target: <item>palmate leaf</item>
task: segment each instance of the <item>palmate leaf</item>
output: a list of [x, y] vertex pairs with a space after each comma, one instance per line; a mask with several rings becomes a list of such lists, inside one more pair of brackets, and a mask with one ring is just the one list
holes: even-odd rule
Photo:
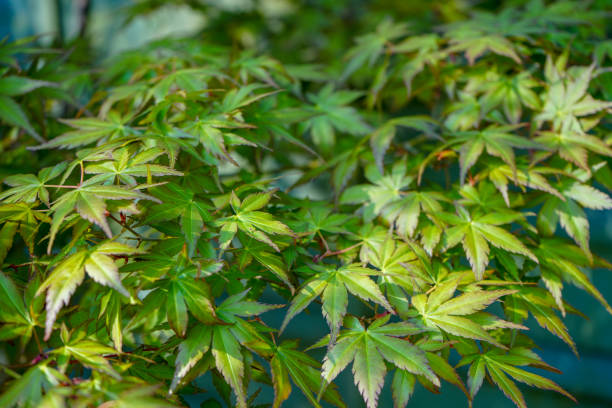
[[552, 381], [546, 378], [517, 367], [520, 366], [529, 365], [542, 368], [540, 359], [533, 353], [523, 353], [523, 350], [518, 348], [509, 350], [507, 354], [498, 350], [492, 350], [482, 354], [464, 357], [459, 366], [466, 364], [471, 362], [468, 378], [468, 382], [470, 385], [470, 392], [473, 397], [476, 394], [482, 383], [486, 370], [496, 386], [510, 399], [520, 408], [526, 408], [527, 406], [522, 394], [512, 379], [539, 388], [558, 392], [575, 401], [574, 397]]
[[411, 373], [406, 370], [396, 369], [393, 378], [392, 382], [392, 386], [394, 406], [397, 408], [403, 408], [407, 405], [410, 398], [414, 390], [415, 382], [415, 376]]
[[57, 315], [63, 305], [67, 305], [73, 293], [82, 282], [85, 276], [85, 272], [94, 280], [103, 285], [111, 287], [125, 296], [130, 296], [122, 284], [118, 274], [118, 268], [110, 255], [128, 255], [142, 253], [139, 249], [115, 242], [108, 241], [90, 250], [82, 249], [71, 255], [58, 264], [51, 273], [38, 288], [37, 293], [39, 295], [46, 291], [46, 305], [45, 340], [50, 337]]
[[23, 129], [37, 141], [41, 143], [45, 141], [34, 128], [23, 109], [14, 99], [4, 95], [0, 95], [0, 120], [1, 120], [13, 126], [19, 127]]
[[31, 150], [59, 148], [74, 148], [105, 140], [111, 140], [131, 134], [136, 134], [135, 130], [126, 125], [130, 118], [121, 116], [115, 112], [110, 112], [108, 116], [107, 121], [95, 118], [67, 119], [62, 121], [74, 129], [64, 134], [49, 141], [32, 148]]
[[472, 219], [464, 209], [459, 209], [460, 216], [439, 214], [437, 215], [455, 226], [446, 231], [446, 248], [450, 248], [462, 242], [463, 247], [477, 280], [483, 279], [485, 269], [489, 261], [489, 244], [507, 251], [525, 256], [538, 263], [537, 257], [516, 237], [504, 229], [497, 226], [498, 225], [506, 224], [512, 221], [503, 215], [491, 214]]
[[[239, 316], [248, 317], [255, 316], [278, 307], [277, 305], [267, 305], [252, 301], [244, 300], [248, 290], [229, 297], [213, 311], [209, 293], [196, 290], [192, 286], [186, 291], [182, 292], [191, 312], [206, 325], [197, 325], [188, 330], [186, 337], [180, 344], [175, 364], [175, 370], [171, 386], [172, 391], [176, 390], [181, 381], [187, 374], [203, 357], [210, 348], [217, 368], [234, 391], [238, 398], [238, 404], [245, 404], [246, 394], [242, 380], [245, 368], [240, 344], [259, 342], [263, 342], [263, 337]], [[209, 320], [205, 320], [193, 312], [198, 309], [210, 308]], [[200, 302], [201, 306], [195, 308], [192, 302]], [[219, 319], [210, 320], [216, 315]], [[190, 303], [189, 298], [194, 298]]]
[[545, 268], [543, 277], [549, 290], [553, 296], [560, 310], [565, 314], [564, 307], [561, 298], [561, 292], [562, 286], [561, 279], [577, 284], [585, 290], [601, 303], [605, 307], [608, 312], [612, 314], [612, 309], [602, 294], [593, 284], [588, 277], [580, 268], [590, 266], [591, 262], [588, 256], [579, 253], [577, 257], [574, 250], [579, 248], [570, 245], [563, 241], [554, 239], [543, 239], [538, 249], [538, 257]]
[[377, 26], [374, 33], [367, 34], [356, 39], [356, 45], [350, 49], [347, 54], [348, 61], [342, 75], [342, 79], [346, 79], [363, 65], [367, 64], [372, 65], [382, 54], [386, 45], [391, 41], [406, 34], [407, 30], [407, 26], [402, 23], [395, 23], [389, 19], [385, 19]]
[[213, 327], [213, 335], [211, 351], [214, 357], [216, 366], [223, 376], [227, 383], [231, 386], [235, 393], [237, 398], [236, 406], [243, 408], [247, 407], [246, 400], [246, 392], [243, 381], [244, 369], [244, 364], [240, 345], [229, 329], [219, 326]]
[[391, 174], [384, 176], [372, 164], [366, 168], [366, 176], [373, 185], [360, 185], [349, 187], [341, 197], [341, 203], [365, 203], [370, 206], [376, 214], [380, 214], [390, 223], [394, 223], [399, 234], [403, 236], [412, 236], [416, 230], [421, 212], [429, 214], [438, 212], [442, 210], [441, 202], [447, 200], [442, 193], [434, 191], [402, 191], [414, 181], [411, 176], [406, 176], [406, 166], [404, 162], [399, 162], [394, 166]]
[[532, 76], [530, 72], [524, 71], [512, 76], [503, 75], [498, 73], [496, 68], [485, 71], [482, 75], [472, 77], [466, 88], [471, 92], [482, 93], [479, 99], [484, 111], [489, 112], [501, 106], [506, 117], [510, 123], [515, 124], [519, 123], [523, 114], [523, 107], [535, 110], [540, 109], [540, 100], [534, 89], [540, 86], [539, 82]]
[[87, 165], [84, 170], [86, 174], [96, 174], [105, 176], [98, 176], [97, 179], [107, 181], [120, 182], [131, 185], [137, 185], [136, 177], [167, 176], [182, 176], [182, 173], [169, 167], [153, 163], [149, 163], [166, 152], [159, 148], [148, 149], [137, 153], [133, 153], [127, 148], [118, 149], [113, 152], [111, 161], [97, 162]]
[[30, 368], [18, 379], [13, 382], [9, 388], [0, 398], [0, 405], [6, 407], [11, 407], [19, 405], [28, 406], [37, 406], [43, 397], [43, 392], [50, 389], [55, 386], [59, 385], [60, 382], [68, 380], [64, 374], [49, 366], [49, 361], [45, 361]]
[[65, 219], [72, 211], [76, 210], [82, 218], [99, 226], [110, 239], [113, 235], [107, 222], [105, 213], [106, 209], [106, 205], [105, 200], [138, 200], [142, 199], [154, 201], [158, 199], [135, 190], [130, 190], [115, 186], [98, 185], [91, 182], [87, 182], [77, 188], [66, 193], [53, 203], [51, 209], [54, 213], [50, 231], [50, 237], [47, 250], [50, 253], [56, 235]]
[[[388, 238], [379, 246], [374, 246], [372, 251], [368, 257], [368, 261], [375, 267], [380, 270], [380, 276], [378, 280], [378, 284], [386, 295], [389, 302], [402, 317], [407, 316], [410, 312], [409, 298], [405, 293], [411, 293], [423, 287], [427, 287], [427, 280], [420, 269], [414, 265], [417, 256], [409, 245], [404, 245]], [[411, 268], [406, 266], [411, 264]]]
[[3, 246], [0, 250], [0, 257], [3, 262], [11, 247], [17, 231], [30, 251], [34, 252], [36, 235], [42, 223], [50, 223], [51, 221], [44, 211], [33, 210], [35, 204], [18, 203], [19, 204], [10, 204], [0, 205], [0, 222], [5, 222], [0, 232], [0, 236], [3, 242]]
[[195, 193], [191, 190], [180, 186], [175, 183], [169, 183], [153, 189], [152, 193], [161, 203], [149, 207], [148, 214], [144, 222], [154, 224], [171, 220], [180, 217], [180, 224], [187, 247], [187, 251], [190, 257], [194, 256], [198, 241], [203, 231], [204, 223], [212, 220], [210, 213], [211, 206], [204, 201], [196, 197]]
[[510, 206], [508, 188], [508, 184], [510, 180], [522, 188], [526, 187], [546, 192], [563, 199], [563, 197], [560, 192], [551, 186], [542, 173], [543, 169], [538, 172], [538, 168], [518, 168], [514, 171], [507, 165], [502, 165], [490, 169], [488, 176], [491, 181], [502, 195], [507, 206]]
[[374, 131], [370, 139], [370, 143], [376, 164], [380, 173], [384, 175], [383, 160], [385, 154], [396, 134], [396, 128], [401, 127], [407, 127], [421, 132], [430, 137], [435, 137], [437, 136], [434, 130], [437, 124], [434, 120], [427, 116], [407, 116], [392, 119]]
[[222, 228], [221, 233], [220, 245], [223, 250], [228, 246], [235, 235], [238, 229], [242, 231], [247, 235], [274, 248], [277, 252], [281, 252], [278, 246], [267, 234], [294, 236], [294, 234], [289, 227], [270, 214], [259, 210], [268, 204], [272, 193], [258, 194], [253, 194], [245, 198], [242, 203], [233, 192], [230, 202], [236, 215], [227, 217], [217, 221]]
[[390, 203], [382, 209], [381, 214], [388, 220], [395, 223], [398, 233], [402, 236], [413, 237], [417, 228], [421, 212], [428, 214], [432, 214], [442, 210], [441, 202], [446, 200], [442, 193], [432, 191], [409, 191], [400, 199]]
[[432, 291], [430, 295], [420, 294], [412, 298], [412, 302], [426, 325], [436, 327], [453, 335], [470, 339], [482, 340], [501, 348], [506, 348], [497, 341], [480, 325], [469, 319], [470, 315], [482, 310], [503, 296], [511, 294], [515, 291], [507, 290], [469, 292], [454, 298], [452, 296], [456, 289], [461, 275], [454, 278], [448, 279]]
[[307, 110], [316, 116], [303, 122], [303, 129], [310, 132], [313, 143], [327, 153], [334, 147], [336, 139], [336, 132], [347, 133], [353, 135], [362, 135], [368, 132], [369, 128], [356, 109], [347, 105], [351, 102], [361, 96], [361, 92], [349, 91], [334, 91], [333, 86], [329, 85], [321, 90], [318, 94], [310, 94], [309, 99], [314, 105]]
[[56, 86], [56, 84], [46, 81], [38, 80], [23, 76], [18, 76], [10, 75], [0, 78], [0, 94], [8, 96], [16, 96], [25, 94], [42, 87], [49, 87]]
[[366, 169], [365, 175], [372, 185], [361, 185], [353, 186], [347, 189], [340, 198], [340, 202], [353, 204], [358, 203], [365, 203], [370, 202], [373, 206], [374, 213], [380, 213], [385, 206], [402, 198], [401, 192], [412, 183], [413, 177], [406, 175], [406, 162], [400, 161], [394, 165], [390, 174], [384, 175], [373, 165], [369, 165]]
[[[270, 362], [273, 382], [275, 390], [275, 397], [274, 406], [278, 406], [289, 397], [291, 390], [289, 379], [303, 392], [313, 406], [320, 407], [320, 405], [313, 393], [316, 394], [321, 389], [322, 383], [322, 378], [320, 372], [320, 368], [321, 364], [305, 353], [297, 350], [297, 341], [285, 341], [272, 349], [273, 356]], [[322, 396], [323, 399], [339, 407], [346, 407], [335, 387], [331, 386], [327, 387]]]
[[447, 362], [445, 358], [439, 355], [432, 352], [426, 352], [426, 356], [430, 366], [436, 375], [461, 389], [469, 400], [471, 397], [469, 393], [466, 388], [458, 374], [452, 366]]
[[242, 244], [245, 252], [244, 253], [246, 261], [240, 263], [241, 268], [246, 267], [254, 259], [282, 281], [293, 291], [294, 289], [290, 273], [284, 260], [279, 256], [270, 252], [268, 246], [250, 237], [240, 236], [240, 241]]
[[568, 186], [561, 191], [563, 200], [553, 197], [546, 200], [538, 217], [538, 227], [546, 233], [553, 234], [558, 223], [567, 233], [580, 247], [591, 260], [592, 256], [589, 246], [589, 223], [583, 207], [595, 210], [609, 209], [612, 208], [612, 199], [606, 194], [588, 185], [576, 182]]
[[482, 130], [472, 131], [454, 132], [451, 143], [460, 143], [459, 153], [460, 171], [460, 179], [463, 184], [468, 170], [474, 165], [484, 150], [486, 149], [487, 153], [503, 160], [516, 174], [515, 155], [513, 148], [524, 149], [532, 149], [541, 148], [541, 145], [514, 133], [520, 126], [513, 126], [509, 125], [503, 126], [492, 125]]
[[448, 51], [451, 52], [464, 52], [469, 63], [473, 64], [475, 60], [487, 51], [513, 59], [517, 63], [521, 64], [521, 59], [517, 53], [513, 44], [502, 36], [494, 35], [484, 35], [475, 31], [474, 35], [466, 36], [463, 38], [451, 37], [451, 46]]
[[402, 331], [399, 327], [389, 333], [384, 324], [388, 321], [388, 318], [379, 319], [370, 325], [367, 329], [355, 318], [349, 317], [345, 326], [350, 328], [341, 333], [336, 344], [326, 354], [322, 369], [322, 377], [327, 385], [353, 361], [353, 370], [354, 380], [368, 407], [376, 407], [379, 393], [383, 385], [386, 371], [385, 360], [410, 373], [423, 376], [438, 386], [440, 385], [438, 378], [429, 367], [425, 354], [421, 349], [407, 341], [393, 337], [414, 333], [419, 330], [404, 322]]
[[[237, 166], [240, 166], [232, 157], [229, 153], [226, 146], [226, 139], [231, 134], [225, 133], [220, 129], [227, 128], [240, 127], [240, 124], [225, 123], [221, 121], [209, 120], [198, 120], [185, 129], [189, 133], [195, 135], [207, 152], [218, 158], [226, 160]], [[235, 135], [233, 136], [242, 140], [244, 144], [254, 145], [253, 144]]]
[[593, 77], [594, 64], [587, 67], [581, 67], [572, 78], [564, 72], [558, 72], [552, 63], [552, 59], [549, 54], [547, 61], [547, 71], [555, 70], [555, 78], [546, 78], [551, 82], [545, 95], [542, 111], [535, 119], [539, 122], [546, 121], [552, 122], [553, 131], [562, 134], [572, 133], [584, 134], [585, 130], [577, 118], [594, 114], [602, 110], [612, 107], [612, 102], [596, 100], [588, 93], [588, 86]]
[[519, 321], [527, 318], [527, 312], [532, 314], [539, 326], [547, 330], [564, 341], [572, 350], [577, 355], [577, 351], [575, 343], [570, 335], [566, 326], [560, 318], [556, 314], [554, 309], [558, 308], [554, 298], [543, 288], [521, 288], [519, 293], [509, 296], [510, 301], [506, 311], [513, 321]]
[[[107, 354], [111, 354], [116, 350], [98, 342], [90, 340], [75, 340], [71, 339], [67, 343], [51, 352], [51, 354], [55, 354], [76, 359], [84, 366], [106, 374], [120, 381], [122, 377], [115, 371], [109, 361], [102, 355]], [[67, 338], [62, 334], [63, 339]]]
[[4, 179], [4, 183], [12, 187], [4, 192], [0, 193], [0, 201], [8, 203], [16, 203], [21, 202], [32, 203], [39, 199], [49, 206], [49, 193], [44, 183], [60, 175], [66, 167], [66, 164], [63, 162], [55, 166], [43, 169], [35, 176], [31, 174], [19, 175], [10, 176]]
[[336, 269], [335, 268], [314, 266], [312, 268], [317, 274], [306, 282], [297, 293], [291, 303], [281, 327], [282, 332], [290, 320], [306, 308], [314, 299], [322, 294], [323, 307], [322, 311], [331, 329], [331, 343], [335, 338], [345, 315], [348, 302], [347, 291], [363, 300], [376, 302], [392, 313], [396, 313], [388, 302], [375, 282], [370, 279], [368, 275], [377, 274], [377, 271], [353, 264]]
[[2, 310], [0, 310], [0, 316], [4, 322], [16, 319], [26, 323], [31, 320], [25, 308], [24, 301], [22, 296], [11, 279], [0, 271], [0, 303]]
[[215, 324], [219, 322], [215, 311], [213, 297], [208, 283], [203, 279], [199, 278], [197, 269], [194, 267], [189, 267], [183, 268], [180, 266], [173, 271], [174, 277], [169, 281], [165, 290], [167, 294], [166, 313], [169, 325], [179, 337], [185, 337], [189, 319], [189, 312], [198, 320], [205, 324]]
[[591, 171], [588, 164], [589, 152], [604, 156], [612, 157], [612, 149], [602, 140], [595, 136], [588, 134], [569, 130], [556, 132], [544, 131], [534, 140], [550, 149], [557, 151], [562, 158], [589, 172]]

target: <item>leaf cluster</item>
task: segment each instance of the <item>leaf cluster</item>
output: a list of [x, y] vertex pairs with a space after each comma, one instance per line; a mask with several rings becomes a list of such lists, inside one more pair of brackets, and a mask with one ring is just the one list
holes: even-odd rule
[[[333, 380], [351, 364], [354, 381], [367, 407], [376, 407], [388, 373], [395, 407], [405, 407], [417, 383], [435, 393], [447, 382], [463, 390], [470, 405], [486, 378], [521, 408], [527, 406], [516, 382], [573, 396], [531, 368], [557, 371], [538, 356], [525, 324], [529, 318], [578, 352], [564, 321], [566, 313], [582, 314], [562, 297], [568, 283], [584, 289], [612, 313], [610, 305], [590, 279], [590, 268], [612, 268], [590, 248], [587, 211], [612, 209], [611, 139], [609, 134], [612, 90], [609, 43], [602, 39], [600, 5], [577, 1], [545, 2], [536, 0], [488, 9], [461, 9], [462, 2], [424, 4], [416, 16], [439, 15], [428, 25], [393, 2], [360, 3], [344, 30], [322, 30], [322, 39], [337, 41], [326, 48], [309, 35], [309, 15], [340, 25], [347, 10], [326, 3], [273, 17], [256, 10], [241, 14], [219, 8], [208, 28], [249, 26], [264, 45], [253, 47], [226, 37], [166, 39], [87, 66], [64, 50], [40, 48], [30, 39], [0, 44], [0, 179], [0, 348], [2, 357], [1, 407], [157, 407], [186, 406], [188, 396], [205, 393], [198, 378], [207, 375], [228, 407], [282, 406], [296, 389], [314, 406], [347, 406]], [[299, 327], [300, 315], [320, 316], [321, 340], [313, 339], [311, 327]], [[167, 2], [145, 0], [130, 9], [130, 16], [147, 15]], [[288, 52], [298, 44], [310, 47], [312, 60]], [[210, 12], [215, 7], [181, 0], [196, 11]], [[278, 34], [269, 25], [274, 17], [286, 24]], [[396, 5], [395, 21], [378, 17]], [[270, 386], [274, 399], [265, 402], [259, 393]]]

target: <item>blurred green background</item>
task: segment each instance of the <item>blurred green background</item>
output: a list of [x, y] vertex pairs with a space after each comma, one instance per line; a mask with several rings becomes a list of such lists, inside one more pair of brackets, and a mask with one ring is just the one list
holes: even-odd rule
[[[437, 25], [466, 17], [474, 7], [495, 12], [500, 2], [456, 0], [429, 1], [387, 0], [144, 0], [0, 0], [0, 37], [14, 39], [38, 34], [40, 44], [52, 46], [60, 44], [88, 48], [90, 58], [98, 60], [167, 36], [200, 36], [209, 43], [227, 43], [261, 52], [267, 52], [287, 63], [320, 61], [343, 64], [339, 56], [350, 46], [355, 36], [371, 30], [382, 18], [389, 17], [399, 21], [408, 21], [416, 32], [435, 30]], [[573, 315], [567, 316], [567, 324], [580, 352], [580, 359], [576, 358], [565, 344], [546, 333], [532, 321], [529, 325], [532, 337], [541, 348], [540, 355], [549, 363], [564, 373], [550, 377], [578, 398], [580, 408], [612, 408], [612, 319], [597, 302], [580, 290], [569, 286], [566, 290], [568, 301], [589, 316], [589, 321]], [[458, 389], [445, 385], [440, 395], [434, 395], [422, 388], [418, 388], [409, 406], [434, 408], [468, 406], [465, 397]], [[589, 213], [592, 231], [591, 244], [595, 251], [612, 261], [612, 212]], [[311, 313], [292, 324], [287, 336], [304, 338], [306, 344], [317, 340], [325, 333], [316, 331], [326, 327], [319, 313]], [[532, 407], [573, 407], [572, 402], [551, 392], [523, 387], [528, 405]], [[590, 3], [608, 17], [603, 19], [602, 35], [611, 38], [612, 25], [608, 13], [612, 13], [612, 0], [584, 2], [556, 1], [569, 14], [575, 12], [577, 19], [583, 10], [575, 5]], [[475, 407], [513, 407], [512, 403], [503, 396], [499, 390], [485, 385], [474, 401]], [[349, 407], [362, 407], [363, 403], [347, 369], [337, 381]], [[595, 270], [590, 272], [594, 282], [607, 299], [612, 303], [612, 277], [609, 271]], [[308, 401], [295, 391], [284, 407], [309, 407]], [[215, 394], [213, 384], [202, 379], [204, 388], [211, 390], [211, 394], [193, 401], [193, 407]], [[269, 313], [265, 320], [278, 322], [282, 320], [284, 310]], [[383, 392], [380, 407], [391, 407], [390, 392]], [[521, 4], [527, 1], [506, 1], [505, 4]], [[544, 1], [530, 1], [536, 6]]]

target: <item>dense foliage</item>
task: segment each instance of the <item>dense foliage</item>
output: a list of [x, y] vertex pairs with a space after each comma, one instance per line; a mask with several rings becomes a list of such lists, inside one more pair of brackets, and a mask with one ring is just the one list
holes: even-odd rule
[[[278, 16], [201, 9], [212, 16], [207, 35], [178, 40], [164, 40], [90, 65], [91, 51], [79, 39], [69, 48], [40, 48], [32, 38], [0, 45], [0, 115], [2, 183], [0, 194], [0, 350], [2, 357], [0, 407], [163, 407], [186, 405], [185, 396], [202, 392], [196, 378], [208, 375], [228, 406], [280, 406], [297, 389], [314, 405], [346, 406], [333, 380], [351, 364], [354, 380], [368, 407], [375, 407], [385, 380], [390, 383], [396, 407], [406, 406], [417, 382], [435, 393], [444, 381], [459, 387], [471, 403], [486, 377], [519, 407], [527, 406], [516, 382], [573, 396], [531, 368], [556, 371], [539, 358], [523, 323], [530, 317], [578, 353], [562, 317], [581, 312], [563, 299], [564, 284], [576, 284], [596, 298], [610, 313], [612, 309], [588, 277], [588, 267], [612, 268], [589, 249], [589, 225], [584, 209], [612, 209], [610, 117], [612, 42], [605, 40], [605, 2], [511, 2], [504, 8], [461, 9], [456, 2], [423, 6], [417, 11], [381, 2], [374, 6], [361, 5], [349, 19], [346, 9], [321, 0]], [[311, 346], [283, 333], [296, 316], [308, 312], [324, 316], [329, 334]], [[129, 13], [146, 14], [164, 2], [142, 0]], [[285, 307], [283, 325], [272, 325], [263, 313]], [[272, 386], [274, 401], [261, 401], [259, 391]], [[400, 18], [416, 12], [411, 26]], [[295, 327], [292, 333], [308, 332], [310, 327]]]

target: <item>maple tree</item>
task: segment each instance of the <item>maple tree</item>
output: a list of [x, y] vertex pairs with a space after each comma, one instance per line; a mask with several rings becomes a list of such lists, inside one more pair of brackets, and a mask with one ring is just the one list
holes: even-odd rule
[[[0, 181], [0, 349], [3, 353], [0, 407], [186, 407], [186, 396], [204, 392], [196, 379], [207, 375], [228, 407], [281, 406], [297, 388], [313, 406], [346, 406], [334, 379], [349, 366], [366, 407], [376, 407], [385, 381], [389, 379], [395, 407], [406, 407], [417, 383], [436, 393], [445, 381], [461, 389], [470, 405], [486, 378], [519, 407], [527, 407], [517, 382], [574, 397], [554, 382], [531, 368], [557, 371], [540, 358], [525, 325], [528, 317], [579, 353], [563, 319], [567, 313], [582, 313], [562, 297], [565, 283], [580, 286], [612, 313], [605, 296], [590, 282], [588, 268], [612, 268], [612, 264], [591, 251], [586, 211], [612, 209], [611, 137], [612, 48], [605, 38], [604, 2], [532, 1], [494, 8], [450, 10], [433, 1], [437, 20], [426, 26], [380, 17], [393, 6], [382, 2], [341, 30], [321, 31], [339, 47], [312, 40], [308, 14], [342, 26], [343, 9], [326, 4], [287, 14], [283, 33], [274, 33], [266, 16], [220, 10], [207, 29], [216, 32], [229, 21], [241, 21], [263, 45], [257, 49], [233, 41], [233, 31], [219, 38], [164, 39], [95, 63], [82, 63], [77, 54], [93, 52], [77, 42], [77, 52], [40, 47], [34, 38], [0, 43]], [[294, 318], [309, 311], [321, 317], [328, 334], [314, 344], [300, 344]], [[144, 0], [129, 9], [130, 18], [152, 12], [164, 2]], [[284, 308], [283, 323], [272, 324], [264, 313]], [[289, 52], [299, 44], [309, 44], [309, 58]], [[260, 388], [271, 387], [273, 399], [261, 402]], [[207, 11], [215, 7], [187, 1], [194, 10]], [[324, 348], [321, 360], [310, 350]]]

